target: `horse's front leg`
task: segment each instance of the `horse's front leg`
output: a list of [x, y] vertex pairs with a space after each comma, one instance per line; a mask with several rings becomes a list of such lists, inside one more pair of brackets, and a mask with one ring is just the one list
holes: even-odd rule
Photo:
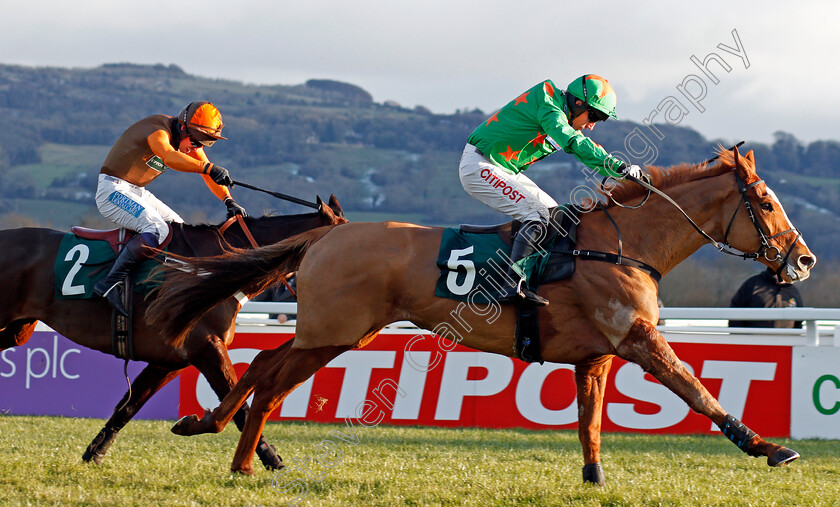
[[255, 361], [249, 368], [247, 375], [253, 371], [257, 378], [253, 404], [246, 420], [231, 466], [231, 471], [247, 474], [253, 474], [252, 458], [258, 443], [258, 437], [262, 432], [269, 415], [284, 400], [287, 395], [310, 377], [318, 370], [350, 347], [327, 346], [311, 349], [289, 348], [273, 367], [265, 369]]
[[131, 384], [130, 397], [128, 391], [124, 396], [105, 426], [93, 440], [84, 453], [82, 459], [86, 462], [92, 461], [96, 464], [100, 464], [109, 448], [115, 439], [118, 433], [133, 417], [151, 397], [170, 381], [181, 373], [182, 369], [166, 369], [151, 364], [146, 366]]
[[767, 456], [769, 466], [780, 466], [797, 459], [799, 454], [787, 448], [768, 442], [750, 430], [737, 419], [726, 413], [717, 401], [698, 380], [686, 369], [668, 344], [652, 324], [639, 319], [633, 325], [625, 338], [618, 344], [617, 351], [619, 357], [636, 363], [685, 401], [692, 410], [708, 417], [721, 428], [722, 433], [736, 444], [741, 450], [752, 456]]
[[600, 461], [601, 429], [602, 411], [604, 394], [613, 356], [604, 356], [594, 361], [575, 365], [575, 378], [577, 390], [577, 400], [579, 412], [579, 439], [582, 446], [584, 459], [583, 476], [583, 481], [603, 486], [605, 482], [604, 476]]
[[203, 417], [199, 418], [195, 415], [185, 416], [178, 420], [171, 430], [175, 434], [186, 436], [208, 433], [217, 433], [221, 432], [255, 389], [255, 385], [262, 377], [270, 374], [275, 368], [279, 368], [280, 359], [286, 354], [294, 339], [289, 341], [274, 349], [261, 351], [254, 359], [244, 374], [225, 397], [221, 401], [220, 405], [212, 411], [206, 411]]
[[[228, 354], [227, 349], [219, 339], [211, 340], [209, 346], [202, 348], [200, 352], [191, 357], [191, 361], [205, 377], [217, 396], [222, 400], [231, 392], [236, 383], [236, 374]], [[267, 442], [264, 436], [260, 435], [256, 451], [262, 463], [268, 470], [276, 470], [284, 467], [282, 459], [277, 453], [274, 447]], [[243, 403], [233, 416], [233, 421], [241, 432], [244, 427], [249, 408], [247, 403]]]

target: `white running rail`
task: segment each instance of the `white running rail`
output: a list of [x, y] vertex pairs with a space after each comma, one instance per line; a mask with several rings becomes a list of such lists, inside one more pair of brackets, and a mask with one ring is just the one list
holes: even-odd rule
[[[660, 318], [665, 320], [665, 324], [657, 327], [669, 342], [787, 345], [828, 346], [840, 347], [840, 308], [733, 308], [667, 307], [660, 309]], [[289, 330], [294, 328], [297, 311], [297, 303], [257, 302], [248, 301], [244, 306], [237, 319], [237, 327], [276, 326]], [[728, 328], [728, 320], [791, 320], [804, 322], [802, 329], [763, 328]], [[400, 322], [389, 325], [387, 329], [417, 329], [409, 322]], [[285, 314], [289, 319], [281, 325], [276, 319], [269, 319], [269, 314]]]

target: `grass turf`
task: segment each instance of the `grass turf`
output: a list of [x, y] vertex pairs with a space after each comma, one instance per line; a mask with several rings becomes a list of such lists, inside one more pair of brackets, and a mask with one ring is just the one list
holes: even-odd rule
[[168, 431], [172, 421], [133, 421], [123, 430], [100, 466], [85, 465], [79, 458], [103, 424], [102, 420], [52, 417], [0, 416], [0, 449], [4, 450], [0, 473], [0, 505], [285, 505], [304, 493], [299, 505], [608, 505], [619, 506], [652, 505], [840, 505], [840, 441], [777, 441], [798, 451], [803, 457], [789, 466], [773, 470], [762, 459], [749, 458], [721, 436], [654, 436], [610, 433], [603, 436], [603, 461], [607, 484], [603, 489], [581, 483], [582, 458], [575, 431], [453, 429], [379, 426], [371, 429], [355, 425], [357, 441], [345, 426], [299, 423], [271, 423], [264, 432], [283, 457], [289, 469], [281, 475], [259, 467], [252, 478], [229, 473], [229, 467], [239, 434], [232, 424], [220, 434], [178, 438]]

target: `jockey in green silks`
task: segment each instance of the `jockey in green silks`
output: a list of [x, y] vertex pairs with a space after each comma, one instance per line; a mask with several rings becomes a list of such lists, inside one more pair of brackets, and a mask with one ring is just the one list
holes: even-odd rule
[[557, 206], [557, 202], [523, 174], [529, 165], [559, 150], [572, 154], [584, 164], [605, 176], [622, 178], [628, 174], [639, 178], [642, 169], [634, 165], [629, 166], [609, 154], [599, 145], [581, 133], [583, 129], [592, 130], [598, 121], [615, 118], [616, 95], [607, 79], [590, 73], [572, 81], [566, 90], [558, 90], [551, 80], [545, 80], [520, 95], [479, 125], [470, 136], [461, 158], [459, 172], [461, 183], [468, 194], [495, 210], [522, 222], [514, 241], [508, 275], [513, 280], [520, 280], [518, 285], [502, 288], [496, 299], [503, 304], [521, 298], [538, 305], [548, 305], [547, 300], [529, 290], [517, 262], [534, 254], [541, 238], [546, 235], [550, 214], [549, 209]]

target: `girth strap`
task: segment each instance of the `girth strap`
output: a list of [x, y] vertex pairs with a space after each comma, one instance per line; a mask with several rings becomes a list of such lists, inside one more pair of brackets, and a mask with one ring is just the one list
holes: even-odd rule
[[574, 256], [584, 260], [594, 260], [632, 267], [645, 271], [657, 282], [661, 281], [662, 276], [657, 270], [648, 264], [638, 260], [606, 252], [585, 250], [575, 250], [568, 251], [556, 251], [559, 253]]
[[[127, 275], [123, 280], [122, 301], [124, 308], [128, 311], [128, 316], [121, 315], [116, 309], [112, 309], [111, 329], [112, 335], [112, 352], [117, 358], [128, 360], [134, 360], [133, 327], [133, 284], [132, 275]], [[124, 245], [125, 241], [126, 229], [120, 228], [120, 244]]]

